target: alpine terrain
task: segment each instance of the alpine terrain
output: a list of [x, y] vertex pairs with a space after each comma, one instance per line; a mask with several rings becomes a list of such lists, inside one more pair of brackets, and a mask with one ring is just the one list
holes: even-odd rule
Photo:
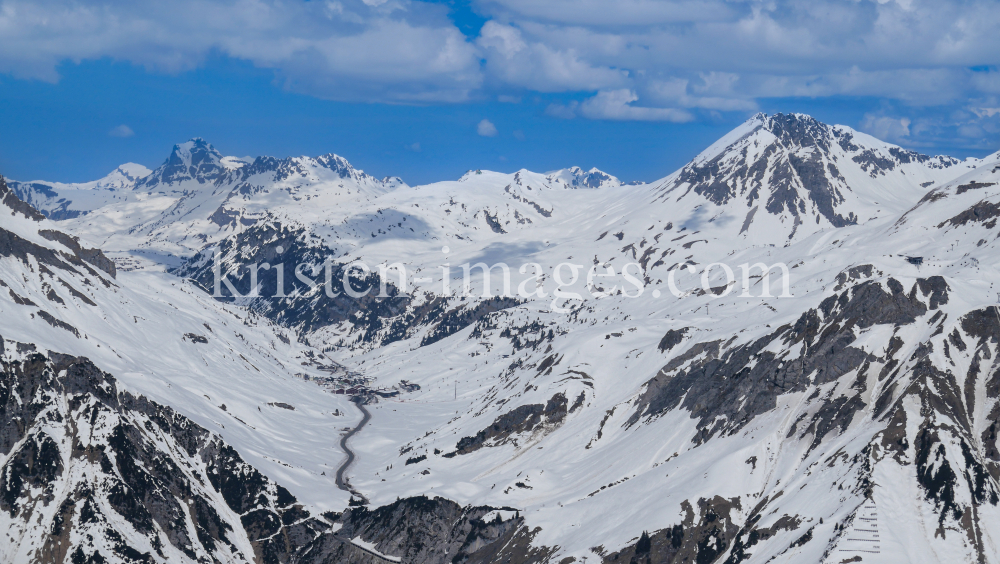
[[1000, 152], [981, 160], [922, 155], [802, 114], [757, 114], [678, 170], [652, 183], [628, 183], [595, 169], [503, 173], [472, 169], [459, 179], [418, 186], [365, 174], [340, 156], [235, 158], [196, 138], [177, 145], [155, 171], [130, 162], [92, 183], [4, 180], [0, 190], [0, 561], [19, 563], [629, 563], [1000, 563]]

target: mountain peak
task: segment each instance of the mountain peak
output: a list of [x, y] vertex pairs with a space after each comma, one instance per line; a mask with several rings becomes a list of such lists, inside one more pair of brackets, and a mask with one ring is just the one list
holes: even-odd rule
[[568, 188], [579, 189], [594, 189], [615, 186], [620, 186], [622, 183], [619, 179], [600, 170], [595, 167], [586, 172], [580, 167], [574, 166], [569, 168], [560, 170], [547, 174], [547, 178], [551, 181], [565, 184]]
[[245, 181], [254, 175], [267, 174], [275, 181], [282, 181], [292, 177], [310, 174], [324, 176], [331, 173], [341, 179], [350, 179], [356, 182], [365, 183], [379, 183], [377, 179], [356, 168], [345, 158], [333, 153], [329, 153], [315, 157], [306, 156], [281, 158], [266, 156], [261, 156], [254, 159], [242, 159], [243, 164], [238, 167], [240, 180]]
[[213, 182], [226, 173], [227, 169], [223, 162], [223, 156], [209, 143], [202, 138], [196, 137], [174, 146], [170, 155], [163, 164], [136, 186], [150, 188], [160, 184], [170, 185], [187, 181], [196, 181], [200, 184]]
[[829, 144], [834, 127], [824, 123], [807, 114], [797, 113], [778, 113], [771, 115], [760, 113], [751, 118], [748, 122], [760, 127], [777, 137], [783, 144], [794, 147], [811, 147], [820, 146], [824, 148]]
[[151, 174], [151, 170], [140, 164], [129, 162], [119, 166], [113, 171], [104, 177], [91, 183], [86, 183], [79, 186], [82, 188], [101, 189], [112, 190], [127, 190], [132, 188], [141, 179]]
[[134, 180], [150, 174], [152, 171], [145, 166], [137, 163], [130, 162], [122, 164], [113, 172], [119, 173], [128, 178]]
[[747, 229], [759, 207], [788, 227], [784, 235], [789, 239], [828, 227], [842, 227], [905, 208], [926, 192], [926, 187], [958, 175], [958, 169], [947, 171], [961, 162], [949, 157], [930, 157], [889, 144], [844, 126], [831, 126], [805, 114], [768, 114], [758, 113], [716, 142], [678, 172], [664, 179], [662, 193], [664, 198], [671, 194], [678, 200], [693, 194], [726, 208], [735, 216], [745, 215], [743, 233]]

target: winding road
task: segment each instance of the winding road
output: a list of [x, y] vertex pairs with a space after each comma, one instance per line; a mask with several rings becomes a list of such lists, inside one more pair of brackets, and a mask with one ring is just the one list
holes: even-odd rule
[[343, 451], [347, 454], [347, 458], [343, 464], [338, 468], [336, 475], [336, 484], [341, 489], [363, 498], [359, 493], [353, 490], [349, 484], [349, 481], [344, 479], [344, 474], [356, 457], [355, 453], [347, 446], [347, 441], [364, 427], [371, 418], [370, 412], [364, 407], [359, 398], [354, 398], [353, 402], [363, 414], [363, 417], [359, 424], [344, 435], [340, 441], [340, 445]]

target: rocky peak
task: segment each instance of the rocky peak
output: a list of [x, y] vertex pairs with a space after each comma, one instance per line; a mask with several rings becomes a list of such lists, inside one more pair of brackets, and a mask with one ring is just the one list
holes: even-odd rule
[[550, 174], [546, 177], [550, 181], [565, 184], [568, 188], [577, 189], [593, 189], [614, 186], [620, 186], [622, 183], [619, 179], [596, 168], [592, 168], [588, 171], [584, 171], [581, 167], [574, 166], [567, 169], [563, 169]]
[[273, 173], [273, 181], [282, 181], [297, 175], [307, 175], [310, 168], [328, 169], [343, 179], [349, 179], [359, 182], [369, 181], [378, 183], [378, 180], [353, 167], [346, 159], [334, 153], [330, 153], [316, 157], [291, 157], [282, 159], [269, 156], [261, 156], [234, 171], [238, 181], [245, 181], [256, 174]]
[[810, 116], [803, 114], [786, 114], [778, 113], [771, 116], [760, 114], [754, 118], [759, 120], [762, 128], [771, 133], [785, 146], [798, 148], [813, 147], [828, 150], [834, 128], [817, 120]]
[[223, 176], [228, 171], [222, 161], [223, 157], [213, 146], [203, 139], [196, 137], [186, 142], [174, 146], [170, 155], [164, 163], [147, 177], [137, 184], [137, 187], [151, 188], [162, 184], [171, 185], [187, 181], [196, 181], [200, 184], [211, 183]]
[[[693, 193], [719, 206], [730, 207], [734, 214], [748, 214], [745, 225], [749, 226], [758, 207], [791, 226], [787, 238], [813, 230], [855, 224], [863, 213], [868, 219], [890, 208], [904, 209], [917, 201], [928, 186], [959, 174], [958, 161], [949, 157], [931, 157], [888, 144], [845, 126], [831, 126], [804, 114], [760, 114], [752, 117], [665, 181], [661, 193], [666, 198], [668, 193], [679, 200]], [[817, 226], [799, 232], [799, 225]]]
[[333, 153], [329, 153], [315, 158], [315, 161], [318, 165], [338, 173], [341, 178], [349, 178], [360, 179], [364, 174], [357, 170], [344, 158]]
[[[845, 200], [842, 191], [846, 186], [833, 158], [829, 156], [833, 137], [831, 127], [803, 114], [757, 114], [724, 139], [725, 146], [715, 146], [680, 171], [666, 189], [668, 193], [683, 188], [682, 197], [693, 191], [720, 206], [742, 200], [746, 209], [762, 203], [768, 212], [776, 215], [789, 214], [797, 218], [812, 208], [836, 227], [855, 223], [853, 217], [836, 213], [835, 206]], [[804, 199], [812, 202], [806, 207]]]

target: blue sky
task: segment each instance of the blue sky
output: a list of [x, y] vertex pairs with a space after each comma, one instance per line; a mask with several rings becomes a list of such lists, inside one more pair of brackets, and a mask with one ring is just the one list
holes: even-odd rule
[[127, 160], [156, 167], [174, 144], [201, 135], [225, 154], [283, 156], [335, 152], [376, 176], [398, 175], [411, 185], [454, 178], [471, 168], [548, 170], [574, 165], [599, 168], [627, 180], [653, 180], [668, 174], [754, 112], [805, 112], [829, 123], [842, 123], [921, 152], [980, 157], [1000, 149], [1000, 17], [995, 2], [895, 0], [727, 1], [588, 0], [435, 2], [396, 0], [335, 1], [179, 0], [175, 3], [0, 0], [0, 174], [23, 180], [83, 181], [98, 178]]

